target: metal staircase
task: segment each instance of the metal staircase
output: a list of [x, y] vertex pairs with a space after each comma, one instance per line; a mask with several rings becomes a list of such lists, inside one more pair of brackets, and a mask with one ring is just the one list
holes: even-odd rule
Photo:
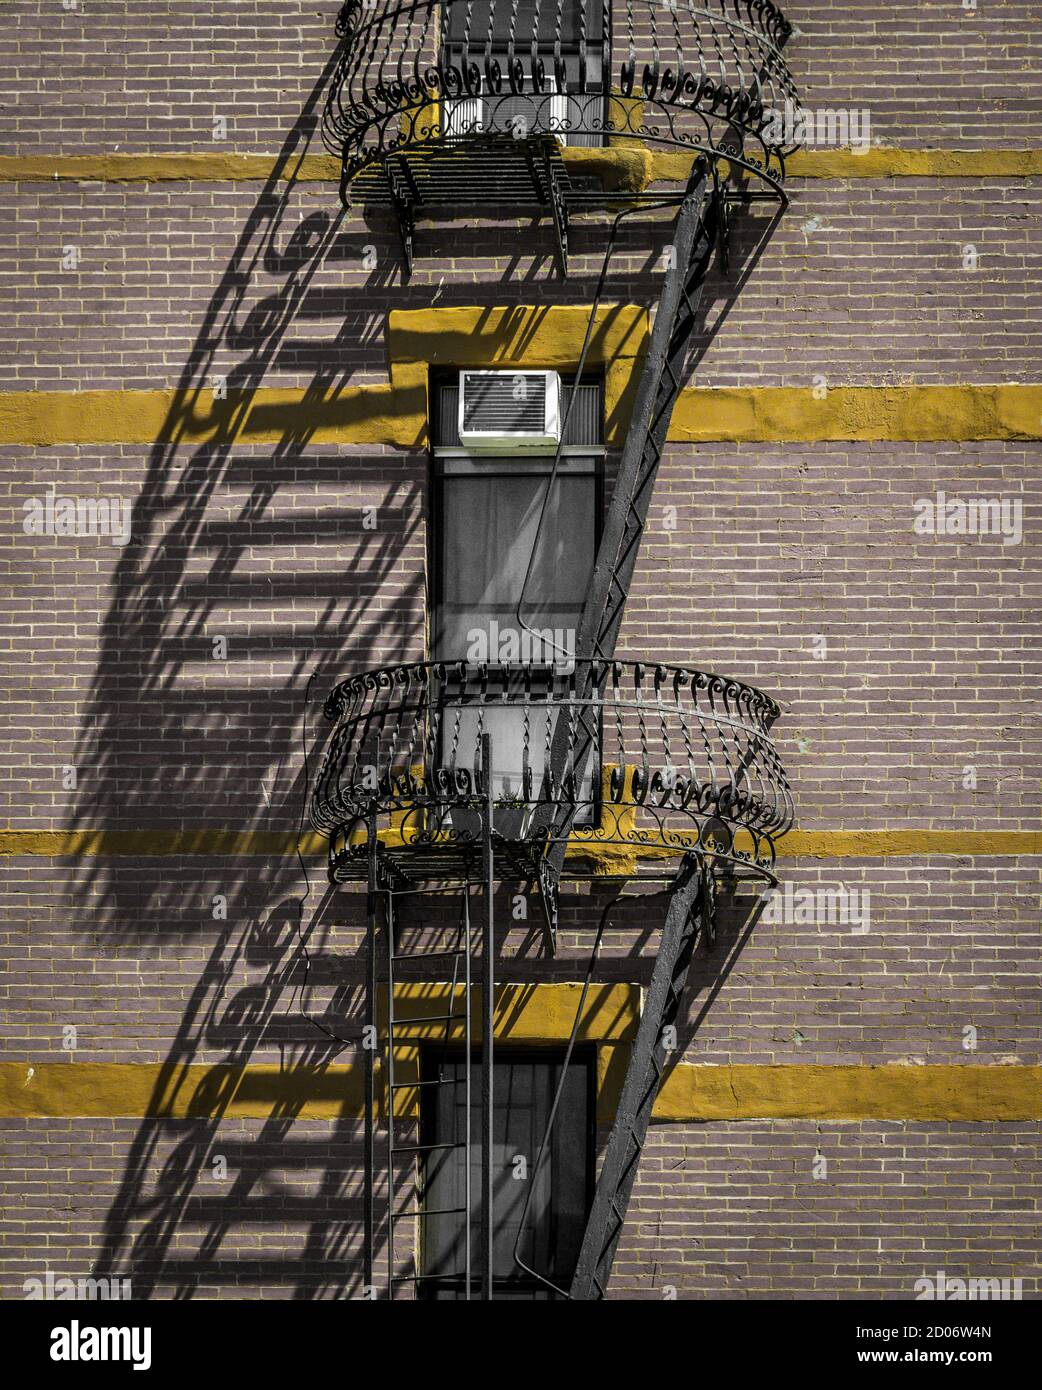
[[[695, 327], [704, 284], [723, 224], [723, 197], [704, 161], [697, 161], [677, 213], [670, 258], [637, 390], [633, 412], [576, 637], [579, 739], [572, 750], [573, 733], [559, 720], [552, 757], [554, 771], [564, 786], [579, 786], [596, 737], [590, 707], [582, 702], [590, 695], [591, 659], [611, 659], [614, 651], [674, 407], [684, 382], [684, 366]], [[577, 804], [574, 799], [564, 800], [551, 810], [545, 870], [540, 875], [541, 889], [552, 905]]]
[[[684, 382], [684, 366], [695, 327], [703, 285], [720, 235], [723, 198], [704, 162], [697, 163], [677, 214], [670, 259], [637, 391], [635, 405], [579, 627], [572, 718], [557, 718], [546, 778], [562, 791], [539, 806], [531, 834], [536, 843], [546, 834], [535, 865], [551, 923], [556, 922], [556, 892], [587, 762], [598, 741], [598, 708], [590, 701], [596, 666], [613, 655], [675, 403]], [[712, 930], [713, 874], [707, 857], [698, 851], [685, 855], [673, 885], [657, 956], [569, 1294], [575, 1300], [603, 1298], [666, 1059], [662, 1032], [676, 1018], [696, 939]], [[481, 1255], [475, 1284], [469, 1227], [471, 1154], [471, 1050], [464, 1047], [465, 1131], [462, 1147], [467, 1190], [459, 1208], [394, 1210], [401, 1160], [435, 1163], [437, 1152], [462, 1146], [396, 1142], [395, 1097], [417, 1085], [459, 1085], [460, 1078], [398, 1081], [395, 1072], [397, 967], [420, 958], [401, 950], [395, 910], [396, 889], [385, 884], [385, 1026], [380, 1035], [380, 1053], [385, 1060], [386, 1152], [388, 1183], [385, 1229], [390, 1297], [399, 1283], [420, 1284], [436, 1276], [417, 1269], [395, 1274], [395, 1233], [399, 1224], [456, 1214], [463, 1225], [463, 1268], [451, 1274], [462, 1281], [466, 1298], [477, 1288], [484, 1299], [492, 1297], [492, 1099], [494, 931], [491, 906], [495, 876], [490, 738], [482, 739], [482, 774], [476, 778], [484, 800], [479, 850], [487, 909], [481, 952], [484, 1015], [482, 1028]], [[446, 1047], [457, 1023], [472, 1040], [472, 941], [469, 885], [466, 885], [456, 945], [441, 956], [453, 962], [447, 1012], [423, 1018], [424, 1023], [443, 1026]], [[378, 1099], [371, 1055], [367, 1066], [369, 1131]], [[376, 1229], [367, 1216], [367, 1239], [371, 1253]], [[371, 1167], [367, 1182], [367, 1209], [373, 1202]], [[369, 943], [370, 969], [376, 957], [374, 934]]]
[[711, 930], [715, 892], [712, 872], [703, 857], [686, 858], [673, 885], [652, 976], [632, 1050], [570, 1290], [571, 1299], [584, 1301], [604, 1298], [653, 1109], [670, 1051], [665, 1032], [676, 1021], [698, 935]]
[[[613, 656], [675, 404], [685, 380], [685, 366], [709, 266], [725, 228], [724, 196], [702, 160], [694, 168], [676, 218], [672, 251], [635, 400], [634, 409], [576, 639], [576, 662], [580, 700], [577, 713], [578, 738], [559, 721], [553, 756], [558, 782], [572, 790], [579, 784], [597, 736], [595, 712], [588, 703], [593, 659], [606, 660]], [[712, 867], [702, 854], [687, 855], [673, 884], [652, 977], [628, 1065], [618, 1109], [606, 1149], [569, 1296], [576, 1301], [604, 1298], [666, 1059], [663, 1032], [676, 1019], [698, 933], [712, 934], [715, 892]], [[561, 799], [554, 809], [540, 888], [552, 903], [577, 805], [574, 797]]]
[[[631, 853], [616, 877], [629, 879], [643, 845], [654, 844], [649, 878], [669, 883], [669, 901], [649, 985], [575, 1268], [567, 1287], [553, 1283], [514, 1257], [516, 1265], [558, 1296], [582, 1301], [604, 1298], [668, 1054], [666, 1032], [676, 1020], [696, 943], [713, 944], [716, 879], [746, 876], [773, 884], [774, 838], [792, 824], [792, 798], [769, 734], [778, 706], [751, 686], [688, 668], [619, 661], [615, 649], [672, 417], [699, 322], [703, 288], [716, 250], [727, 273], [730, 209], [763, 198], [784, 206], [783, 180], [789, 148], [776, 134], [771, 112], [799, 101], [781, 53], [792, 28], [770, 0], [738, 14], [724, 4], [672, 6], [665, 25], [656, 0], [623, 0], [597, 8], [556, 0], [534, 10], [517, 0], [494, 0], [483, 21], [473, 25], [471, 0], [347, 0], [338, 22], [341, 50], [323, 121], [325, 142], [341, 158], [343, 199], [395, 210], [406, 271], [412, 269], [416, 214], [511, 215], [534, 208], [552, 213], [561, 270], [567, 270], [568, 216], [600, 210], [677, 208], [659, 301], [578, 630], [571, 672], [540, 685], [532, 667], [497, 668], [461, 660], [389, 668], [341, 681], [325, 705], [334, 729], [312, 800], [312, 823], [329, 836], [330, 877], [367, 882], [365, 1284], [375, 1294], [374, 1254], [382, 1230], [387, 1256], [387, 1295], [451, 1277], [466, 1297], [493, 1297], [493, 1075], [496, 942], [492, 886], [506, 879], [540, 885], [548, 953], [556, 948], [558, 887], [569, 874], [582, 879], [583, 846], [612, 843]], [[607, 168], [626, 144], [670, 145], [694, 157], [683, 194], [594, 184], [582, 170]], [[504, 709], [523, 719], [522, 830], [506, 831], [496, 806], [490, 733]], [[460, 897], [460, 918], [453, 942], [444, 951], [412, 950], [398, 920], [403, 898], [449, 889]], [[397, 1100], [447, 1087], [466, 1092], [461, 1137], [438, 1144], [410, 1137]], [[424, 1218], [459, 1219], [460, 1269], [426, 1268], [418, 1234]], [[440, 1031], [440, 1060], [423, 1076], [396, 1074], [396, 1048], [418, 1025]], [[440, 956], [445, 1008], [419, 1017], [405, 1006], [407, 984]], [[422, 1203], [448, 1154], [462, 1157], [462, 1201], [434, 1211]], [[387, 1167], [386, 1212], [376, 1220], [375, 1176], [381, 1152]], [[413, 1268], [398, 1270], [402, 1229], [411, 1231]], [[536, 1177], [557, 1114], [559, 1089], [536, 1164]], [[480, 929], [470, 921], [474, 888], [484, 904]], [[474, 990], [480, 974], [482, 1020], [476, 1030]], [[476, 1204], [470, 1159], [481, 1154]], [[382, 1105], [385, 1133], [378, 1152], [377, 1121]], [[463, 830], [462, 811], [474, 812], [475, 827]], [[480, 1209], [480, 1244], [470, 1229]]]

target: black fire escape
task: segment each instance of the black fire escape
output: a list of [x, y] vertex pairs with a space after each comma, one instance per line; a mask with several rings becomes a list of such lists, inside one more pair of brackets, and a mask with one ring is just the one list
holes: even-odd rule
[[[669, 260], [573, 651], [553, 667], [446, 661], [385, 669], [346, 679], [327, 698], [332, 735], [312, 796], [312, 823], [329, 836], [331, 879], [368, 884], [366, 1020], [376, 1044], [366, 1050], [366, 1194], [364, 1283], [373, 1288], [378, 1237], [386, 1253], [386, 1293], [424, 1281], [423, 1271], [397, 1269], [396, 1233], [435, 1213], [403, 1205], [395, 1173], [432, 1160], [430, 1144], [401, 1141], [396, 1096], [421, 1084], [463, 1086], [465, 1197], [455, 1213], [464, 1233], [476, 1208], [481, 1212], [481, 1239], [459, 1241], [465, 1296], [492, 1297], [492, 1139], [495, 1009], [493, 885], [508, 880], [539, 885], [546, 952], [556, 951], [558, 883], [590, 876], [590, 862], [610, 847], [617, 878], [666, 882], [671, 889], [651, 978], [574, 1274], [558, 1295], [584, 1300], [604, 1297], [664, 1064], [664, 1032], [677, 1013], [696, 941], [713, 939], [717, 887], [744, 878], [774, 883], [774, 841], [793, 823], [792, 797], [770, 735], [779, 708], [768, 696], [745, 684], [693, 668], [616, 659], [615, 646], [708, 270], [717, 256], [725, 269], [733, 213], [757, 199], [785, 207], [783, 113], [797, 98], [780, 52], [791, 27], [767, 0], [605, 0], [350, 0], [337, 20], [342, 50], [325, 116], [326, 141], [343, 158], [343, 198], [394, 210], [409, 271], [418, 217], [543, 212], [551, 218], [565, 272], [570, 215], [604, 210], [616, 216], [675, 209]], [[443, 986], [422, 1023], [470, 1046], [447, 1082], [395, 1076], [397, 1038], [418, 1016], [402, 1014], [402, 987], [433, 952], [413, 949], [399, 922], [404, 900], [451, 890], [461, 904], [455, 936], [440, 956]], [[680, 186], [614, 189], [568, 152], [638, 147], [689, 151]], [[496, 740], [508, 725], [518, 773], [510, 783], [496, 763]], [[375, 1174], [386, 1168], [387, 1210], [377, 1217]], [[480, 1087], [480, 1126], [471, 1124], [471, 1086]], [[481, 1160], [471, 1192], [471, 1153]]]

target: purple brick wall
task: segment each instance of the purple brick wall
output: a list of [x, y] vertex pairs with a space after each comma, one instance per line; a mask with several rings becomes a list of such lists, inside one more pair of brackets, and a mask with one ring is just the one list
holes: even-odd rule
[[[4, 730], [0, 737], [0, 825], [21, 830], [173, 828], [293, 832], [302, 813], [302, 732], [317, 746], [323, 693], [338, 675], [424, 654], [428, 460], [420, 450], [326, 446], [288, 432], [278, 443], [5, 447], [0, 497]], [[900, 443], [670, 446], [622, 635], [625, 652], [697, 663], [761, 683], [784, 707], [778, 735], [805, 829], [1038, 829], [1038, 452], [1033, 442]], [[576, 220], [569, 282], [556, 279], [549, 227], [509, 222], [420, 228], [416, 275], [403, 285], [390, 222], [338, 213], [332, 186], [19, 182], [1, 212], [3, 390], [159, 389], [178, 385], [302, 386], [332, 397], [342, 386], [386, 382], [385, 313], [431, 305], [588, 303], [605, 249], [603, 223]], [[1023, 1278], [1027, 1296], [1038, 1290], [1038, 1125], [762, 1121], [655, 1126], [617, 1266], [617, 1296], [908, 1297], [922, 1273]], [[870, 892], [870, 928], [759, 922], [745, 941], [750, 899], [725, 914], [717, 957], [698, 957], [681, 1040], [689, 1063], [1042, 1063], [1037, 856], [926, 856], [781, 860], [782, 877], [801, 888]], [[19, 1063], [66, 1062], [63, 1029], [77, 1029], [77, 1062], [327, 1061], [333, 1050], [300, 1014], [299, 866], [292, 856], [23, 856], [8, 858], [0, 939], [7, 962], [0, 1057]], [[1037, 179], [793, 180], [793, 205], [747, 289], [698, 364], [698, 385], [767, 386], [1035, 383], [1039, 356]], [[165, 1297], [330, 1297], [357, 1291], [358, 1139], [354, 1122], [4, 1120], [4, 1293], [17, 1299], [28, 1276], [133, 1270], [137, 1288]], [[334, 2], [46, 6], [9, 5], [4, 149], [17, 154], [278, 152], [329, 56]], [[1026, 4], [904, 8], [795, 5], [790, 62], [808, 105], [865, 106], [884, 144], [961, 149], [1038, 146], [1039, 37]], [[346, 1038], [359, 1032], [363, 897], [342, 890], [311, 939], [310, 1009]], [[132, 545], [27, 536], [22, 504], [53, 486], [61, 493], [127, 497], [135, 507]], [[607, 887], [564, 894], [561, 955], [549, 963], [525, 950], [521, 923], [505, 937], [502, 978], [542, 982], [580, 977]], [[914, 503], [937, 492], [1021, 499], [1021, 542], [916, 534]], [[640, 901], [613, 914], [600, 969], [603, 979], [647, 983], [655, 932]], [[655, 300], [666, 224], [622, 238], [610, 286], [620, 302]], [[211, 1175], [215, 1153], [229, 1157], [227, 1183]], [[155, 1210], [171, 1219], [168, 1237], [148, 1226]]]

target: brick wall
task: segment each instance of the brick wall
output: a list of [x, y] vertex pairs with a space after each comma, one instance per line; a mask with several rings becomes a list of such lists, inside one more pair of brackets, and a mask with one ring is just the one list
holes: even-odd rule
[[[421, 449], [324, 445], [288, 428], [278, 440], [5, 447], [0, 493], [4, 731], [0, 736], [0, 826], [21, 831], [296, 830], [304, 791], [302, 737], [316, 751], [323, 694], [338, 675], [424, 654], [428, 459]], [[805, 830], [1032, 831], [1038, 829], [1038, 445], [1028, 440], [670, 445], [623, 632], [624, 651], [697, 663], [760, 683], [781, 702], [780, 743]], [[0, 223], [4, 392], [193, 389], [222, 376], [236, 389], [300, 386], [327, 399], [345, 386], [387, 381], [386, 312], [430, 305], [588, 303], [606, 244], [602, 221], [576, 221], [569, 281], [556, 279], [549, 228], [511, 222], [420, 228], [416, 274], [404, 285], [389, 221], [339, 213], [335, 189], [326, 184], [56, 182], [40, 176], [8, 185]], [[1022, 1278], [1027, 1296], [1038, 1291], [1038, 1123], [766, 1120], [655, 1126], [613, 1283], [615, 1295], [907, 1297], [922, 1273]], [[325, 1063], [341, 1052], [303, 1017], [298, 905], [306, 886], [292, 854], [47, 854], [21, 841], [4, 874], [2, 1059], [27, 1068], [56, 1063]], [[782, 859], [782, 877], [799, 887], [870, 891], [870, 929], [749, 922], [748, 896], [723, 919], [718, 955], [698, 957], [681, 1040], [686, 1063], [1041, 1065], [1038, 856], [991, 853], [874, 855]], [[132, 1272], [136, 1290], [169, 1298], [356, 1294], [360, 1167], [356, 1123], [288, 1116], [273, 1120], [3, 1119], [4, 1297], [42, 1273]], [[698, 385], [753, 387], [1038, 382], [1039, 180], [995, 178], [793, 179], [791, 209], [743, 295], [700, 359]], [[304, 108], [331, 52], [333, 1], [60, 5], [18, 0], [7, 7], [3, 120], [7, 154], [266, 153], [319, 148]], [[1038, 28], [1026, 4], [908, 7], [796, 4], [790, 61], [807, 104], [866, 106], [884, 144], [951, 149], [1039, 147]], [[360, 1026], [362, 896], [341, 890], [309, 940], [308, 1010], [353, 1042]], [[56, 491], [129, 498], [135, 510], [131, 545], [26, 535], [23, 504]], [[1023, 541], [916, 535], [914, 502], [937, 491], [1023, 499]], [[607, 888], [564, 895], [561, 956], [548, 963], [506, 935], [502, 977], [535, 982], [578, 977]], [[621, 302], [654, 302], [666, 224], [621, 239], [610, 290]], [[615, 913], [600, 969], [605, 979], [646, 983], [652, 966], [645, 903]], [[325, 886], [312, 861], [309, 911]]]

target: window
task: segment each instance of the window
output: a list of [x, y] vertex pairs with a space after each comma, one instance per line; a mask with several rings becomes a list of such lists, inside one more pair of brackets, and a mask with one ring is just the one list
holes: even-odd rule
[[[601, 382], [565, 383], [565, 411], [573, 391], [579, 392], [568, 425], [566, 444], [539, 529], [540, 516], [553, 463], [552, 456], [486, 456], [470, 454], [457, 446], [458, 375], [433, 383], [434, 491], [431, 639], [433, 660], [483, 662], [499, 667], [525, 664], [546, 670], [559, 666], [558, 683], [566, 680], [582, 609], [592, 573], [600, 526], [602, 471], [602, 391]], [[483, 722], [493, 741], [494, 796], [508, 797], [521, 791], [524, 716], [517, 706], [486, 710]], [[458, 729], [462, 766], [473, 766], [476, 717]], [[539, 730], [530, 740], [530, 767], [537, 786], [545, 765], [545, 736]], [[600, 773], [588, 763], [585, 775], [587, 790], [577, 823], [588, 823]]]
[[[446, 7], [443, 33], [451, 64], [459, 66], [476, 63], [483, 69], [485, 54], [498, 61], [503, 75], [503, 92], [446, 102], [446, 134], [454, 135], [476, 134], [484, 130], [502, 134], [514, 133], [517, 120], [533, 131], [558, 131], [563, 143], [581, 146], [603, 145], [603, 75], [606, 44], [601, 0], [516, 0], [474, 0], [473, 4], [456, 3]], [[510, 58], [521, 59], [524, 75], [524, 94], [511, 93], [507, 72]], [[544, 93], [532, 93], [532, 46], [546, 67]], [[568, 91], [559, 93], [555, 63], [558, 23], [561, 60]]]
[[[592, 1050], [575, 1050], [565, 1073], [562, 1052], [543, 1050], [523, 1052], [497, 1047], [494, 1057], [493, 1181], [494, 1185], [493, 1282], [497, 1299], [537, 1299], [553, 1297], [545, 1287], [514, 1264], [514, 1251], [526, 1200], [532, 1195], [519, 1254], [526, 1264], [561, 1287], [568, 1287], [577, 1258], [593, 1189], [595, 1064]], [[421, 1121], [423, 1143], [463, 1144], [465, 1131], [465, 1057], [426, 1048], [421, 1073], [424, 1080], [451, 1084], [422, 1086]], [[430, 1214], [421, 1222], [421, 1261], [423, 1297], [442, 1300], [460, 1299], [464, 1292], [464, 1228], [462, 1214]], [[465, 1207], [464, 1148], [440, 1150], [426, 1156], [421, 1193], [422, 1208], [433, 1213]], [[471, 1188], [472, 1296], [479, 1286], [481, 1267], [480, 1227], [481, 1121], [480, 1064], [475, 1054], [472, 1064], [471, 1109]], [[551, 1142], [538, 1175], [534, 1170], [553, 1099], [563, 1074], [564, 1084]], [[522, 1160], [527, 1166], [527, 1177], [518, 1176]]]

